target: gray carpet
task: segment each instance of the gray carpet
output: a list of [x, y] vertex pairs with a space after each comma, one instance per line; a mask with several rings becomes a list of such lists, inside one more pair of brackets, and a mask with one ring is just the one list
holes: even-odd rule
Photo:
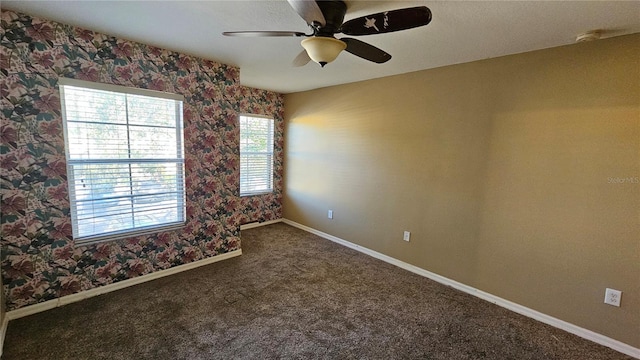
[[10, 322], [4, 348], [4, 359], [282, 359], [632, 359], [612, 350], [543, 324], [284, 224], [276, 224], [242, 232], [242, 256], [114, 292]]

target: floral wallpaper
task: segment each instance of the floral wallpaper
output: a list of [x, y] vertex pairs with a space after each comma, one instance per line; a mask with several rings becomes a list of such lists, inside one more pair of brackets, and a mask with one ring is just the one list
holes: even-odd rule
[[[1, 11], [0, 51], [1, 73], [0, 175], [1, 195], [1, 262], [7, 309], [11, 310], [235, 250], [240, 248], [239, 228], [242, 223], [280, 219], [282, 191], [283, 100], [280, 94], [240, 86], [238, 68], [9, 11]], [[79, 247], [74, 244], [71, 228], [61, 110], [57, 83], [59, 77], [65, 77], [184, 94], [185, 149], [187, 210], [187, 226], [180, 230]], [[273, 116], [276, 120], [275, 189], [274, 194], [239, 198], [239, 141], [238, 112]]]

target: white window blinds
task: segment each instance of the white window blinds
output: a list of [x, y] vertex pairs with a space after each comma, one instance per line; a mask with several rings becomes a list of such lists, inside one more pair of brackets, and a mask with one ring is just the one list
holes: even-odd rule
[[240, 195], [243, 196], [273, 192], [273, 160], [274, 138], [274, 119], [251, 115], [240, 115]]
[[67, 79], [59, 79], [62, 105], [73, 236], [79, 244], [113, 239], [180, 227], [185, 221], [182, 96], [173, 94]]

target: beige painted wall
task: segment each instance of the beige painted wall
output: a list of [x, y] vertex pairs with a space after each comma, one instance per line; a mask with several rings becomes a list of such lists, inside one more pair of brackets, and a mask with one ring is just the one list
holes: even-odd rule
[[[284, 217], [539, 311], [640, 348], [640, 120], [640, 35], [632, 35], [435, 69], [289, 95], [285, 96], [286, 141]], [[620, 308], [603, 304], [605, 286], [624, 291]], [[403, 230], [411, 231], [411, 242], [402, 241]], [[327, 219], [327, 209], [334, 210], [334, 220]], [[331, 65], [321, 71], [331, 72]]]

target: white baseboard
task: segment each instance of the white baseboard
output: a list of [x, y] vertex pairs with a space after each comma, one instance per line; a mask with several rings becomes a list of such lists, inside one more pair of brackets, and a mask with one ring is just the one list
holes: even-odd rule
[[255, 222], [244, 224], [240, 226], [240, 230], [245, 230], [258, 227], [265, 226], [281, 222], [284, 220], [280, 219], [275, 219], [277, 220], [272, 220], [261, 222]]
[[[149, 281], [178, 273], [238, 256], [242, 254], [241, 249], [218, 255], [193, 262], [158, 271], [148, 274], [114, 283], [102, 286], [77, 293], [10, 311], [5, 314], [5, 322], [23, 317], [89, 298], [121, 289]], [[4, 337], [5, 332], [1, 333]]]
[[5, 336], [8, 326], [8, 322], [9, 320], [5, 313], [4, 319], [3, 317], [2, 322], [0, 325], [0, 359], [1, 357], [3, 352], [3, 348]]
[[426, 270], [391, 257], [345, 240], [287, 219], [282, 219], [284, 223], [353, 249], [373, 257], [448, 286], [490, 302], [517, 313], [568, 332], [602, 345], [627, 355], [640, 359], [640, 349], [603, 335], [556, 318], [518, 304], [472, 287]]

